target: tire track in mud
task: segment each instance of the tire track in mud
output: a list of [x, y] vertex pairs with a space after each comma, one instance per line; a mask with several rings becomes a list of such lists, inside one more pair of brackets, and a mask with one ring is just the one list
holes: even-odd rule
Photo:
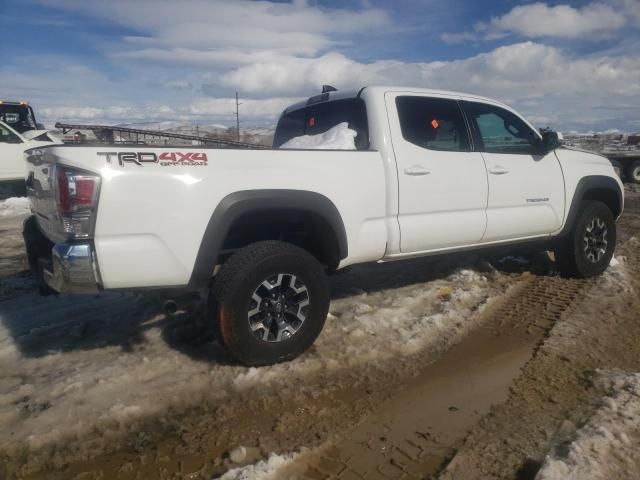
[[287, 475], [307, 480], [394, 479], [418, 479], [437, 474], [453, 455], [472, 427], [496, 405], [507, 400], [510, 385], [534, 354], [555, 322], [568, 313], [585, 297], [590, 281], [525, 274], [523, 281], [485, 309], [482, 326], [424, 370], [409, 387], [399, 392], [346, 436], [332, 444], [303, 454], [288, 468]]

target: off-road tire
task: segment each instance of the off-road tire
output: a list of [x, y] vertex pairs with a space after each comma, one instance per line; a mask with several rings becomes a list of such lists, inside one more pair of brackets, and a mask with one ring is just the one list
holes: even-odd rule
[[[318, 260], [306, 251], [294, 245], [278, 241], [262, 241], [254, 243], [235, 252], [222, 266], [214, 281], [211, 291], [209, 305], [215, 310], [208, 313], [219, 325], [219, 334], [223, 344], [232, 356], [247, 366], [262, 366], [294, 359], [309, 348], [321, 332], [329, 309], [329, 292], [328, 281], [324, 270]], [[277, 341], [259, 339], [251, 329], [249, 318], [250, 310], [257, 304], [251, 299], [257, 288], [270, 278], [284, 273], [297, 278], [298, 284], [305, 287], [309, 302], [304, 308], [306, 318], [294, 333], [288, 338]]]
[[640, 184], [640, 160], [637, 160], [632, 163], [627, 172], [627, 177], [629, 181], [638, 184]]
[[[616, 224], [612, 212], [604, 203], [596, 201], [585, 201], [582, 205], [574, 224], [568, 234], [561, 239], [554, 252], [558, 267], [563, 276], [579, 278], [586, 278], [596, 276], [604, 272], [608, 266], [614, 253], [616, 241]], [[603, 236], [607, 242], [604, 253], [596, 261], [588, 258], [585, 238], [588, 233], [587, 229], [592, 226], [593, 221], [600, 220], [606, 227], [606, 232]]]

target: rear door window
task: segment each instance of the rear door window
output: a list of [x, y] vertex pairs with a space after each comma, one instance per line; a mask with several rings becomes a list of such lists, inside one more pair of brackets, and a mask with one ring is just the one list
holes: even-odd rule
[[470, 151], [469, 133], [460, 108], [456, 100], [416, 96], [397, 96], [396, 103], [402, 134], [405, 140], [422, 148], [445, 151], [461, 151], [466, 152]]
[[9, 144], [17, 144], [21, 143], [21, 139], [17, 135], [6, 128], [0, 125], [0, 143]]

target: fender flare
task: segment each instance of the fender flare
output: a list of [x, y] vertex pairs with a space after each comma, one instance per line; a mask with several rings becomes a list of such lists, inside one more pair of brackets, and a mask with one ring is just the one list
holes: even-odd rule
[[296, 210], [313, 213], [322, 217], [332, 229], [337, 242], [338, 251], [340, 259], [348, 257], [348, 244], [345, 226], [340, 213], [332, 201], [323, 195], [315, 192], [301, 190], [279, 189], [266, 189], [239, 191], [229, 194], [220, 201], [210, 218], [201, 241], [188, 286], [191, 291], [207, 287], [217, 263], [220, 250], [234, 222], [246, 213], [278, 209]]
[[[585, 196], [590, 190], [597, 189], [610, 190], [616, 194], [619, 207], [618, 214], [622, 213], [624, 198], [623, 194], [617, 182], [611, 177], [600, 175], [593, 175], [581, 178], [578, 183], [574, 192], [569, 211], [563, 228], [561, 232], [558, 236], [562, 236], [569, 233], [574, 224], [579, 211], [580, 205]], [[615, 217], [615, 212], [613, 212]]]

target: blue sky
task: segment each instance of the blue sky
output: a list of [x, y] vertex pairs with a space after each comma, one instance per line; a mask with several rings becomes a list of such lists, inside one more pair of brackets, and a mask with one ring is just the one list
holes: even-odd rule
[[617, 129], [640, 132], [640, 0], [556, 1], [552, 2], [449, 0], [346, 1], [158, 0], [4, 0], [0, 25], [5, 41], [0, 79], [4, 99], [28, 99], [47, 125], [57, 120], [114, 123], [171, 120], [233, 124], [233, 92], [240, 91], [244, 125], [271, 125], [285, 105], [316, 92], [326, 82], [345, 89], [368, 84], [390, 84], [452, 89], [482, 94], [508, 102], [541, 126], [580, 131]]

